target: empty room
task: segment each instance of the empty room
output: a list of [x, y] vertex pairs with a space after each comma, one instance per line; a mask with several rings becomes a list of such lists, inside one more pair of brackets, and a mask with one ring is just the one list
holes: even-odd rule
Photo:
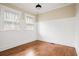
[[79, 56], [79, 3], [0, 3], [0, 56]]

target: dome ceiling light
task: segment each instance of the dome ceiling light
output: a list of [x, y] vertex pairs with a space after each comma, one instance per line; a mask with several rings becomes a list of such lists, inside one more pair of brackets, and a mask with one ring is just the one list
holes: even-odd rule
[[35, 8], [39, 9], [43, 7], [38, 3]]

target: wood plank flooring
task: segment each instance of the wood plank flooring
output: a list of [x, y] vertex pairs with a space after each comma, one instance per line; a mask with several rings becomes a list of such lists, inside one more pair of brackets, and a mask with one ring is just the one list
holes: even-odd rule
[[37, 41], [29, 42], [31, 43], [21, 45], [7, 50], [0, 52], [0, 56], [30, 56], [28, 55], [33, 56], [77, 56], [76, 52], [74, 47], [71, 47], [57, 44], [52, 44], [47, 42], [36, 40]]

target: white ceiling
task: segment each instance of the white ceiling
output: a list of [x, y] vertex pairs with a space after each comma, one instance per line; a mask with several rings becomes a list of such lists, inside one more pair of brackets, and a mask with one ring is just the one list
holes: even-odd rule
[[41, 14], [39, 13], [44, 13], [52, 10], [58, 8], [69, 5], [68, 3], [39, 3], [41, 6], [42, 4], [42, 8], [39, 10], [35, 8], [35, 7], [38, 3], [13, 3], [11, 4], [19, 8], [24, 9], [24, 10], [33, 14], [39, 14], [37, 13]]

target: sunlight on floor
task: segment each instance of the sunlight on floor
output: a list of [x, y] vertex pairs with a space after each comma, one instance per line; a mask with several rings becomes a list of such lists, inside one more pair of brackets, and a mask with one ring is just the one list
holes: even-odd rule
[[29, 51], [28, 49], [28, 54], [27, 52], [26, 56], [35, 56], [34, 49], [30, 49]]

